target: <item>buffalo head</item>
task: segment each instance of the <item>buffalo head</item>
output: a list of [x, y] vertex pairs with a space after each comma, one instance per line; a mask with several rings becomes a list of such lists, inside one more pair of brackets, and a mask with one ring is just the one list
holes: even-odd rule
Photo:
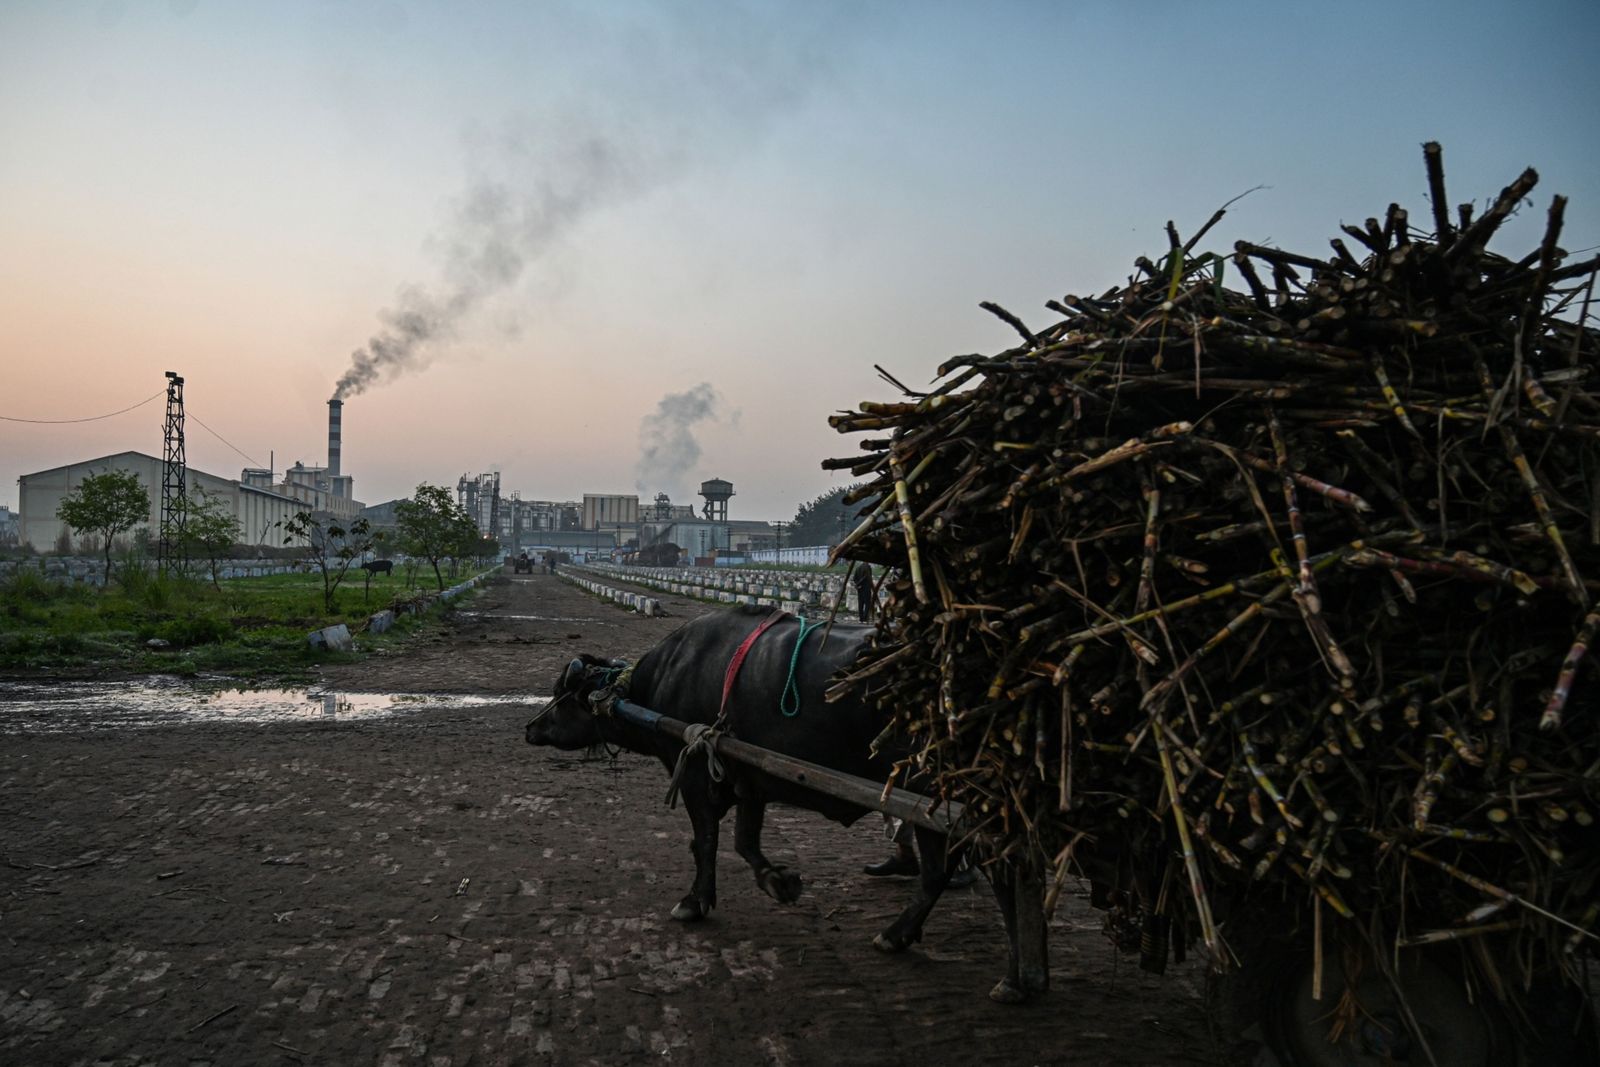
[[525, 739], [529, 744], [554, 747], [570, 751], [598, 745], [603, 741], [600, 718], [589, 698], [613, 684], [627, 664], [623, 661], [603, 659], [584, 653], [565, 666], [555, 683], [550, 702], [529, 721], [525, 729]]

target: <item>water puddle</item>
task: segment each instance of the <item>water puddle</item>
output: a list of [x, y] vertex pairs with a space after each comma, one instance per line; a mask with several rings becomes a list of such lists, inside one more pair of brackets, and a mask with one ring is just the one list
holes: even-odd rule
[[527, 694], [484, 695], [338, 692], [319, 689], [227, 689], [205, 688], [174, 680], [148, 679], [122, 682], [0, 682], [0, 732], [58, 732], [74, 730], [224, 722], [254, 723], [366, 721], [428, 710], [476, 709], [485, 707], [544, 705], [549, 697]]
[[458, 611], [457, 616], [466, 617], [501, 620], [546, 621], [573, 623], [582, 623], [589, 626], [611, 626], [615, 623], [583, 617], [557, 616], [469, 611]]

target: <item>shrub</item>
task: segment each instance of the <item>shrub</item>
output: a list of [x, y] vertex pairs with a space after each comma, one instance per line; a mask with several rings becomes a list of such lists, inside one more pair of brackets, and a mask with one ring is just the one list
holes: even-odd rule
[[9, 578], [0, 583], [0, 599], [46, 603], [54, 599], [59, 595], [61, 584], [49, 580], [40, 571], [20, 566]]
[[174, 647], [186, 648], [198, 645], [224, 642], [232, 636], [233, 628], [226, 620], [208, 615], [196, 615], [169, 620], [150, 628], [149, 636], [166, 641]]

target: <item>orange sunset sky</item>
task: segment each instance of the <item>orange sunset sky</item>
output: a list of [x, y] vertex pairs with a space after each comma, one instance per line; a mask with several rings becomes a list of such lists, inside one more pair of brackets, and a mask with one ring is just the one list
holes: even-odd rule
[[[667, 490], [684, 503], [705, 477], [735, 483], [734, 517], [779, 519], [838, 482], [817, 461], [855, 448], [825, 425], [829, 411], [892, 395], [873, 363], [918, 386], [946, 356], [1008, 347], [1014, 335], [976, 305], [994, 299], [1038, 326], [1053, 320], [1043, 301], [1117, 284], [1139, 254], [1161, 255], [1166, 220], [1192, 231], [1220, 204], [1257, 185], [1204, 243], [1224, 251], [1239, 237], [1321, 255], [1338, 228], [1400, 202], [1427, 218], [1421, 141], [1442, 141], [1452, 198], [1482, 202], [1529, 164], [1545, 181], [1494, 247], [1518, 257], [1534, 246], [1550, 193], [1569, 194], [1568, 250], [1600, 244], [1600, 154], [1593, 131], [1600, 7], [1591, 3], [1266, 4], [374, 3], [9, 3], [0, 8], [0, 417], [0, 504], [14, 504], [20, 474], [129, 448], [160, 454], [161, 401], [100, 422], [56, 426], [8, 420], [86, 418], [159, 393], [168, 368], [187, 378], [190, 465], [231, 477], [244, 465], [324, 461], [326, 405], [335, 383], [398, 313], [422, 311], [428, 331], [344, 408], [344, 468], [369, 504], [495, 467], [526, 498]], [[700, 454], [640, 471], [640, 426], [664, 398], [707, 383], [717, 402], [686, 429]]]

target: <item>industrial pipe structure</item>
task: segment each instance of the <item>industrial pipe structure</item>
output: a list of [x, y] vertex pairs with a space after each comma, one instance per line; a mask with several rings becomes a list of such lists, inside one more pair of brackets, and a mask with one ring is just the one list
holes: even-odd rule
[[343, 403], [339, 398], [329, 399], [327, 476], [331, 482], [341, 475], [342, 428], [342, 411]]

